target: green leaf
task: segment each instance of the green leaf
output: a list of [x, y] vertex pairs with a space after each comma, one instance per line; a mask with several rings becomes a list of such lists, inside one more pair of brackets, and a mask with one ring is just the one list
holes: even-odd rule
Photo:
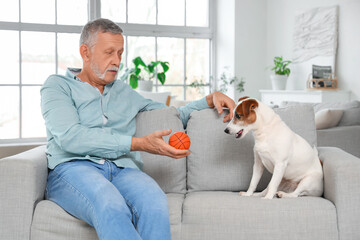
[[158, 73], [157, 76], [158, 80], [160, 81], [163, 86], [164, 82], [165, 84], [166, 76], [164, 72], [160, 72], [162, 73]]
[[147, 66], [148, 72], [150, 73], [154, 73], [154, 70], [156, 65], [154, 65], [154, 62], [152, 62], [148, 65]]
[[137, 67], [140, 65], [144, 67], [146, 66], [141, 57], [136, 57], [136, 58], [132, 60], [136, 68]]
[[138, 81], [139, 77], [135, 75], [130, 75], [130, 79], [129, 83], [132, 88], [135, 89], [138, 87]]
[[141, 69], [139, 68], [135, 68], [134, 70], [134, 74], [137, 76], [139, 76], [139, 75], [141, 71]]
[[160, 62], [161, 65], [163, 69], [164, 73], [168, 71], [169, 69], [169, 65], [168, 67], [169, 63], [167, 62]]

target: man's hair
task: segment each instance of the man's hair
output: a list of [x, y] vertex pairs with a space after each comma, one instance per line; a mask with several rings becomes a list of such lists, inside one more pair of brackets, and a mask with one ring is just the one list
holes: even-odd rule
[[122, 34], [123, 30], [116, 24], [110, 20], [102, 18], [100, 18], [89, 22], [83, 27], [80, 38], [80, 45], [82, 44], [86, 44], [87, 46], [92, 47], [95, 43], [97, 39], [97, 35], [100, 31], [103, 33], [109, 32], [113, 34]]

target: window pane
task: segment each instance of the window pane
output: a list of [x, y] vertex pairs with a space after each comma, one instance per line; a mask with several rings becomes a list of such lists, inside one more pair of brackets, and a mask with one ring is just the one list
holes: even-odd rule
[[0, 44], [0, 65], [3, 70], [1, 74], [0, 83], [4, 83], [17, 84], [19, 83], [19, 32], [15, 31], [0, 31], [0, 37], [2, 44]]
[[209, 15], [208, 17], [209, 9], [209, 0], [187, 0], [186, 3], [186, 25], [189, 26], [208, 27], [208, 23]]
[[187, 87], [186, 90], [186, 100], [188, 101], [192, 101], [200, 99], [204, 97], [209, 94], [209, 87], [207, 86], [203, 87], [195, 87], [197, 88]]
[[157, 46], [158, 54], [158, 60], [162, 61], [169, 62], [169, 70], [166, 74], [166, 80], [165, 84], [184, 84], [184, 39], [176, 38], [157, 38], [158, 48]]
[[0, 3], [0, 21], [18, 22], [19, 20], [19, 1], [11, 1], [1, 0]]
[[54, 24], [55, 24], [55, 0], [21, 0], [21, 22], [41, 23]]
[[156, 0], [130, 0], [132, 1], [128, 1], [128, 22], [131, 23], [151, 24], [155, 24], [156, 22]]
[[4, 139], [19, 138], [19, 87], [0, 87], [0, 99], [1, 103], [0, 114], [0, 139]]
[[170, 91], [172, 96], [172, 97], [171, 101], [178, 100], [184, 100], [184, 87], [176, 86], [159, 86], [158, 88], [158, 92], [163, 92]]
[[47, 78], [50, 74], [55, 74], [55, 33], [29, 32], [22, 32], [21, 38], [22, 48], [22, 83], [29, 84], [43, 83]]
[[58, 0], [57, 3], [57, 24], [72, 25], [84, 25], [86, 24], [88, 19], [87, 8], [88, 0]]
[[149, 64], [151, 61], [155, 61], [155, 38], [153, 37], [128, 37], [128, 43], [127, 47], [128, 53], [128, 60], [127, 58], [128, 63], [128, 67], [132, 67], [134, 66], [132, 62], [133, 59], [139, 56], [142, 58], [145, 63], [145, 64]]
[[23, 87], [22, 92], [22, 135], [24, 138], [35, 137], [46, 137], [45, 124], [41, 113], [40, 102], [40, 87]]
[[115, 22], [120, 22], [125, 23], [126, 21], [126, 0], [101, 0], [101, 17], [110, 19]]
[[190, 84], [196, 81], [199, 83], [208, 83], [209, 81], [209, 39], [187, 39], [186, 52], [186, 75], [187, 77], [186, 84]]
[[158, 0], [158, 24], [165, 25], [173, 25], [184, 26], [184, 20], [185, 4], [184, 0]]
[[75, 68], [82, 68], [82, 60], [79, 51], [79, 42], [80, 34], [57, 33], [58, 39], [58, 73], [61, 74], [65, 74], [66, 70], [68, 67]]

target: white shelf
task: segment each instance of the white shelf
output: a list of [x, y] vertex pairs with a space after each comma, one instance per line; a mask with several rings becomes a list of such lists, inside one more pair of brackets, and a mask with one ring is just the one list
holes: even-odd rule
[[287, 101], [291, 101], [312, 103], [331, 102], [339, 102], [350, 101], [350, 92], [341, 90], [260, 90], [261, 96], [261, 101], [266, 104], [271, 105], [278, 105], [282, 103], [280, 102]]

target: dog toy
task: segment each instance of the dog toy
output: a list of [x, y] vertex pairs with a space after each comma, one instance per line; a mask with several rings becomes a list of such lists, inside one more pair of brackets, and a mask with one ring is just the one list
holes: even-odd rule
[[169, 140], [169, 145], [170, 145], [178, 149], [189, 149], [191, 142], [189, 137], [186, 133], [182, 132], [177, 132], [172, 135], [171, 136]]

